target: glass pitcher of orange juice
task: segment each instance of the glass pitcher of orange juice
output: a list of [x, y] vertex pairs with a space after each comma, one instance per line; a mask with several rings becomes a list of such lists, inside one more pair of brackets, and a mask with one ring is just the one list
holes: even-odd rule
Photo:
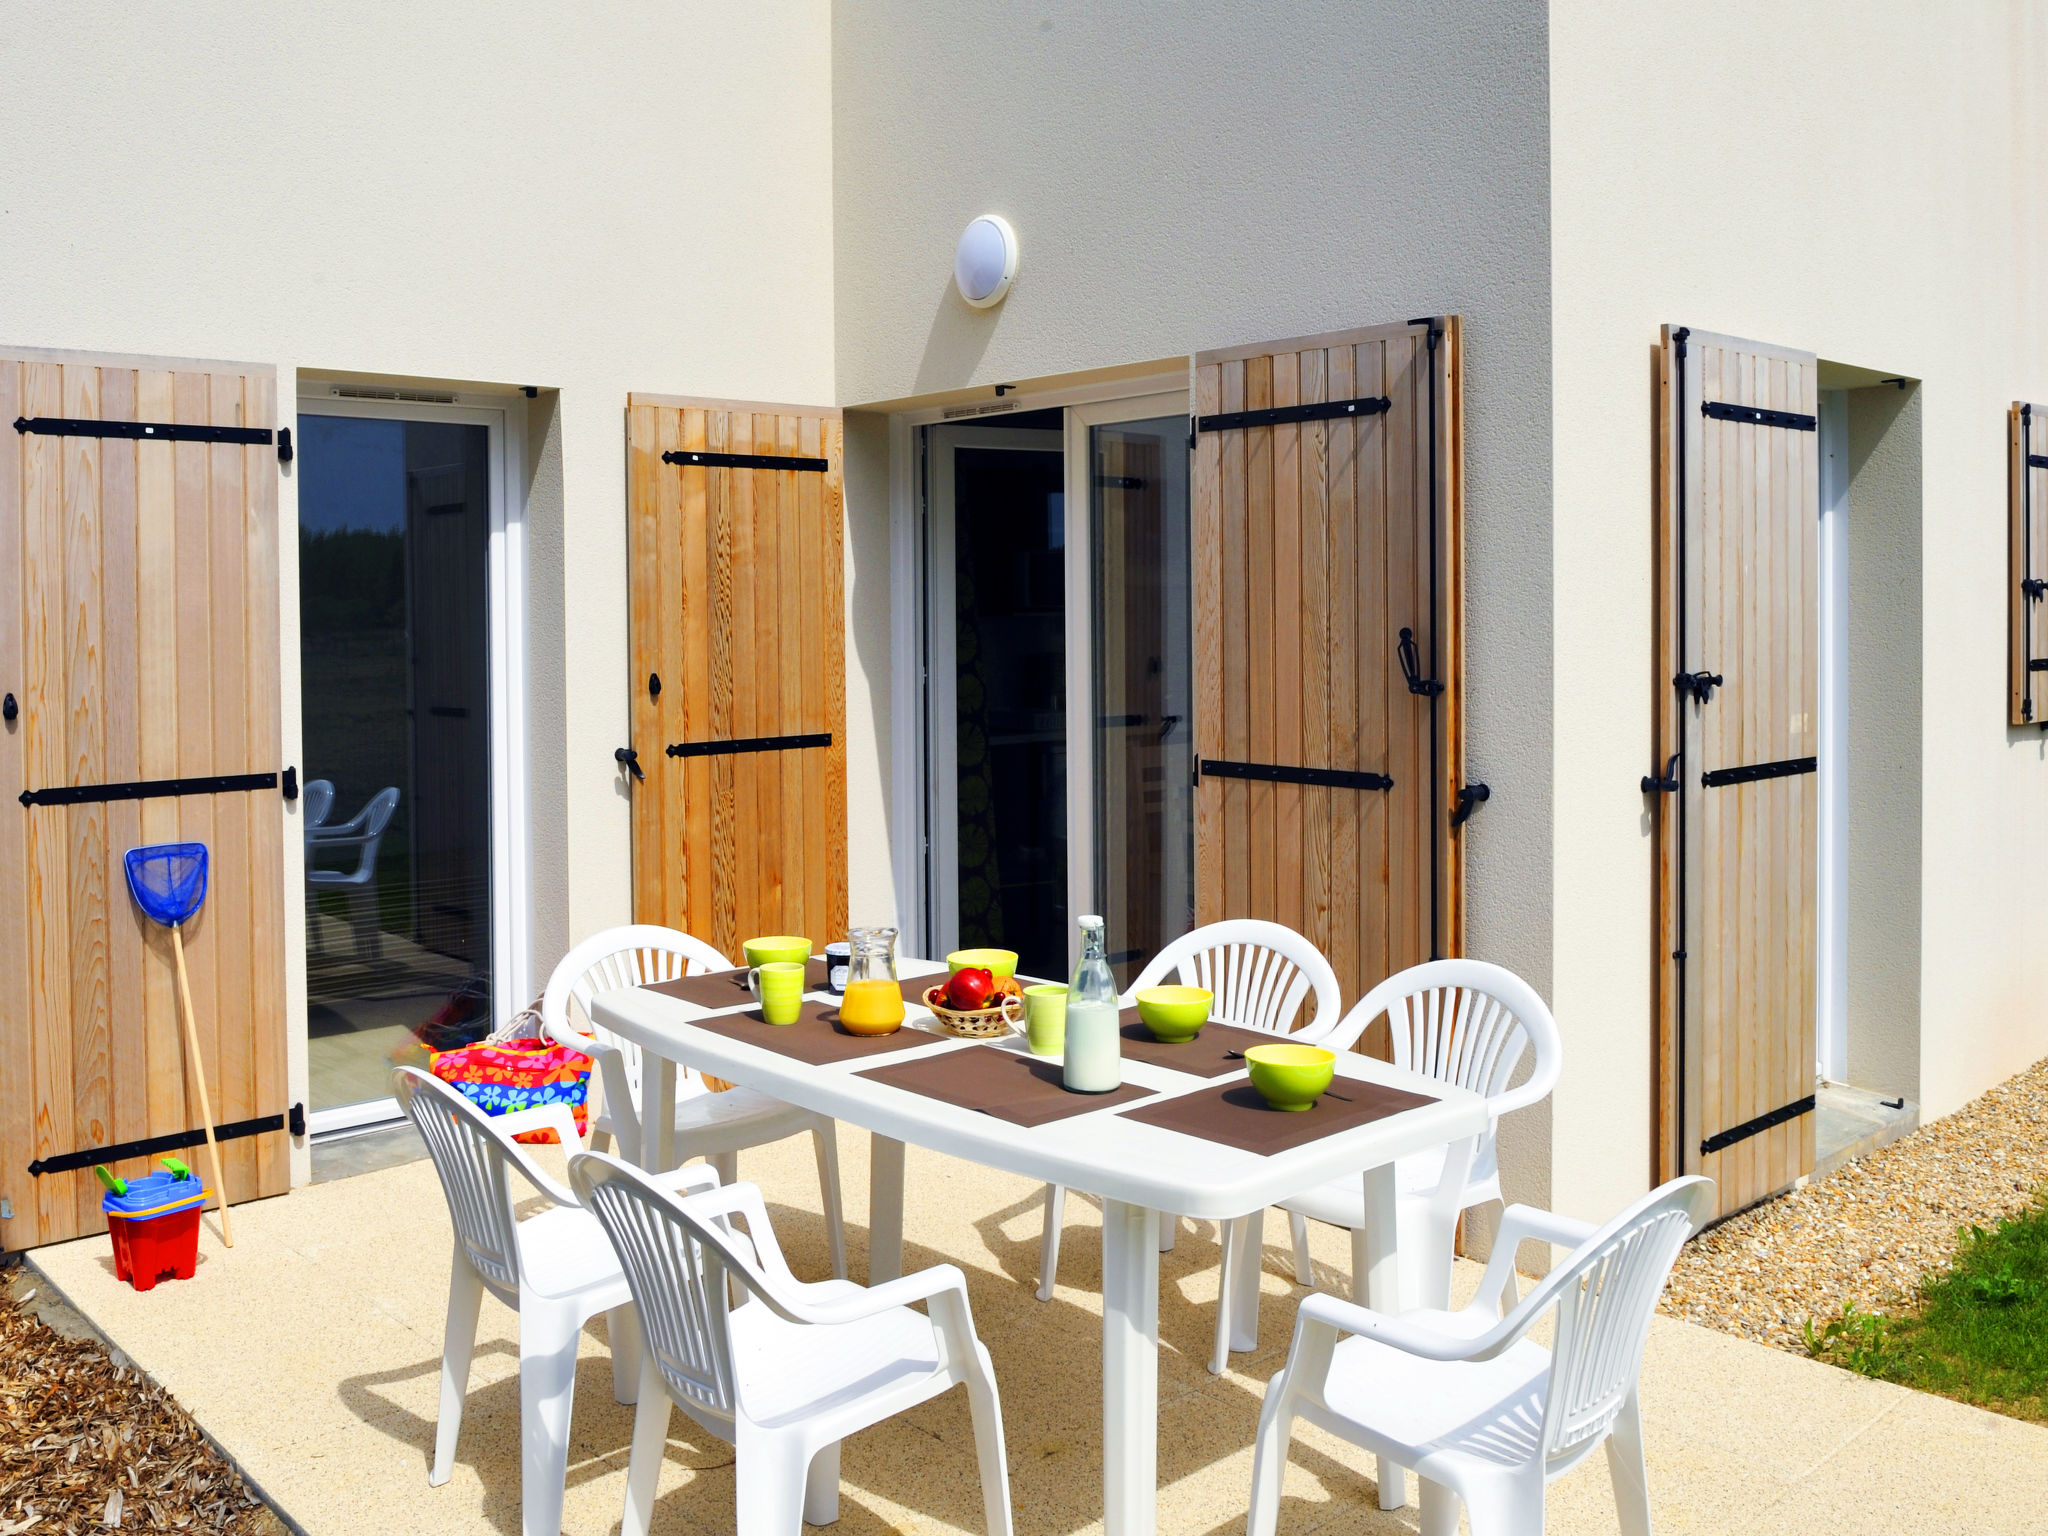
[[866, 927], [849, 930], [850, 959], [844, 994], [840, 1004], [840, 1022], [850, 1034], [885, 1035], [900, 1028], [905, 1017], [905, 1007], [896, 971], [895, 948], [897, 929], [890, 927]]

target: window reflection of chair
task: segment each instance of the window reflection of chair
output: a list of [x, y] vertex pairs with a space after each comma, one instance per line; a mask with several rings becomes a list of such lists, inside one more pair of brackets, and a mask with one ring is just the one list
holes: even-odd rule
[[334, 798], [334, 787], [331, 781], [323, 779], [312, 779], [305, 782], [301, 795], [301, 814], [303, 827], [310, 841], [317, 829], [322, 829], [332, 809]]
[[[331, 827], [312, 827], [307, 830], [307, 884], [316, 898], [321, 891], [338, 891], [347, 896], [357, 958], [381, 959], [381, 927], [378, 920], [375, 875], [379, 844], [398, 803], [399, 789], [389, 786], [375, 794], [352, 819]], [[356, 864], [352, 869], [310, 868], [312, 856], [330, 859], [356, 849]], [[317, 944], [319, 924], [312, 925]]]

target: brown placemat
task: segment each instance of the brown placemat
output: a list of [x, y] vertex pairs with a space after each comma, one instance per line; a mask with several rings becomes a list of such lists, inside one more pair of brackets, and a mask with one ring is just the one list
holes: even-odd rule
[[1411, 1109], [1437, 1102], [1434, 1097], [1340, 1076], [1311, 1109], [1299, 1113], [1271, 1109], [1248, 1081], [1216, 1086], [1128, 1112], [1126, 1118], [1263, 1155], [1271, 1155]]
[[796, 1022], [785, 1026], [769, 1025], [757, 1008], [714, 1015], [688, 1021], [692, 1027], [746, 1042], [808, 1064], [825, 1065], [855, 1058], [943, 1044], [951, 1038], [916, 1029], [900, 1029], [883, 1036], [862, 1036], [847, 1032], [838, 1022], [838, 1004], [806, 1000]]
[[[753, 1002], [747, 983], [749, 967], [712, 972], [646, 985], [645, 989], [702, 1007], [723, 1009]], [[821, 957], [814, 957], [807, 963], [804, 982], [806, 992], [822, 988], [826, 980], [825, 963]]]
[[1135, 1006], [1119, 1013], [1122, 1057], [1204, 1077], [1215, 1077], [1246, 1068], [1240, 1054], [1249, 1047], [1284, 1042], [1284, 1038], [1267, 1032], [1211, 1022], [1204, 1025], [1195, 1040], [1176, 1043], [1160, 1042], [1141, 1021]]
[[985, 1046], [975, 1046], [936, 1056], [867, 1069], [859, 1075], [1028, 1128], [1152, 1096], [1155, 1091], [1128, 1083], [1106, 1093], [1075, 1093], [1064, 1088], [1060, 1063]]

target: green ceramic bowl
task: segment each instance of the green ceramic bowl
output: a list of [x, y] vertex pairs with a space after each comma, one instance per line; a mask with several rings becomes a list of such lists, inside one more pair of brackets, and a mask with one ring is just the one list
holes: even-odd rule
[[1016, 952], [997, 948], [977, 948], [960, 950], [947, 954], [946, 959], [950, 975], [964, 968], [979, 967], [988, 969], [996, 981], [1004, 981], [1014, 976], [1019, 957]]
[[744, 941], [742, 948], [748, 965], [754, 967], [776, 963], [793, 963], [801, 965], [809, 959], [811, 946], [808, 937], [779, 935], [755, 938]]
[[1143, 989], [1135, 994], [1135, 1002], [1140, 1019], [1156, 1039], [1162, 1042], [1177, 1043], [1192, 1040], [1209, 1018], [1214, 993], [1206, 989], [1177, 985], [1162, 985]]
[[1335, 1054], [1329, 1050], [1312, 1046], [1285, 1043], [1250, 1047], [1244, 1054], [1251, 1083], [1272, 1109], [1287, 1111], [1307, 1111], [1330, 1085], [1334, 1075]]

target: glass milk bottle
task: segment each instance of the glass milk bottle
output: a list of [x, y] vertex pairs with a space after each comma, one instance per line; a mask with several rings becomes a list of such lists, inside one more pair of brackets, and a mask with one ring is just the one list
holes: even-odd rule
[[1117, 1088], [1121, 1082], [1120, 1061], [1119, 1004], [1114, 977], [1107, 961], [1104, 918], [1089, 914], [1078, 919], [1083, 933], [1083, 955], [1073, 975], [1067, 1002], [1063, 1076], [1064, 1085], [1071, 1091], [1101, 1093]]

